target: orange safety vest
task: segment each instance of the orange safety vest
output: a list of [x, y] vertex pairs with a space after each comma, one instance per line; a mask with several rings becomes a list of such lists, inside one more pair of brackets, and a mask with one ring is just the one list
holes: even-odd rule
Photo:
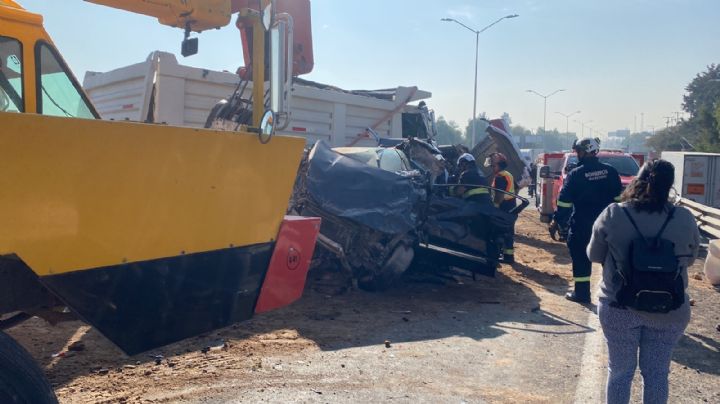
[[[498, 177], [503, 177], [506, 181], [507, 184], [504, 191], [514, 194], [515, 192], [515, 185], [513, 176], [508, 171], [504, 170], [497, 173], [493, 180], [492, 188], [496, 188], [496, 181]], [[504, 194], [504, 200], [512, 200], [516, 198], [513, 195]]]

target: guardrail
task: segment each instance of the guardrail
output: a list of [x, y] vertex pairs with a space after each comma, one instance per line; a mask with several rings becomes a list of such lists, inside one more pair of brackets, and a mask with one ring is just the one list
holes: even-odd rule
[[713, 208], [684, 198], [676, 198], [676, 204], [687, 208], [695, 218], [701, 231], [705, 232], [713, 238], [720, 239], [720, 209]]

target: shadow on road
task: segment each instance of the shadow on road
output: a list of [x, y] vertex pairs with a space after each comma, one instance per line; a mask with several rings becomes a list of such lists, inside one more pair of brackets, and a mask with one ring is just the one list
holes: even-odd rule
[[[515, 329], [538, 333], [551, 325], [550, 333], [567, 334], [588, 332], [587, 327], [540, 309], [540, 299], [528, 286], [499, 272], [496, 278], [481, 277], [476, 282], [469, 278], [443, 285], [420, 283], [405, 283], [383, 293], [372, 293], [356, 290], [334, 296], [316, 292], [310, 282], [301, 301], [286, 308], [258, 316], [250, 320], [198, 338], [191, 338], [150, 353], [127, 357], [93, 329], [84, 334], [76, 332], [85, 324], [74, 322], [44, 331], [46, 335], [37, 338], [37, 345], [27, 347], [47, 370], [51, 382], [58, 387], [65, 385], [79, 377], [96, 372], [99, 366], [114, 372], [126, 365], [137, 365], [155, 361], [151, 355], [160, 354], [168, 359], [189, 352], [198, 352], [218, 339], [231, 341], [235, 344], [258, 344], [258, 336], [276, 333], [280, 330], [296, 330], [300, 337], [305, 338], [322, 350], [332, 351], [346, 348], [383, 345], [386, 339], [394, 344], [406, 342], [434, 340], [457, 336], [479, 340], [497, 338]], [[86, 344], [85, 351], [71, 357], [54, 360], [38, 348], [43, 344], [52, 344], [52, 350], [58, 350], [74, 335]], [[561, 283], [560, 278], [545, 274], [534, 274], [532, 270], [522, 267], [518, 269], [539, 282]]]
[[516, 234], [515, 237], [516, 242], [540, 249], [548, 252], [553, 255], [553, 260], [557, 263], [562, 265], [571, 264], [571, 260], [565, 243], [545, 240], [538, 238], [531, 238], [520, 234]]
[[699, 334], [691, 333], [683, 335], [673, 354], [673, 360], [690, 368], [708, 374], [720, 375], [720, 343], [713, 339]]
[[[538, 329], [547, 326], [568, 327], [567, 333], [577, 333], [588, 332], [587, 328], [552, 314], [540, 310], [540, 299], [528, 286], [500, 273], [495, 279], [483, 278], [475, 282], [470, 279], [459, 284], [438, 285], [420, 284], [405, 284], [383, 293], [370, 293], [356, 291], [340, 296], [328, 297], [309, 291], [297, 305], [252, 320], [251, 329], [255, 332], [265, 332], [280, 328], [295, 328], [301, 335], [313, 341], [323, 350], [333, 350], [382, 344], [384, 340], [403, 342], [434, 340], [455, 336], [460, 336], [478, 340], [496, 338], [506, 333], [505, 328], [514, 327], [525, 331], [527, 325]], [[543, 274], [551, 282], [561, 284], [565, 283], [559, 277]]]

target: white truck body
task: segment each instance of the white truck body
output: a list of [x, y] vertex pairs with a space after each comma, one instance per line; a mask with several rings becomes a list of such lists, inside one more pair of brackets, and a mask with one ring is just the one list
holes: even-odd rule
[[720, 154], [716, 153], [682, 152], [662, 152], [662, 158], [673, 164], [675, 168], [675, 180], [674, 187], [679, 196], [710, 207], [720, 208]]
[[[180, 65], [173, 54], [158, 51], [150, 54], [146, 61], [107, 72], [87, 72], [82, 85], [103, 119], [164, 123], [180, 126], [203, 127], [211, 109], [219, 100], [228, 98], [237, 87], [239, 78], [235, 73], [215, 71]], [[304, 81], [294, 84], [291, 90], [290, 117], [288, 126], [277, 133], [305, 137], [309, 144], [322, 139], [334, 147], [351, 145], [364, 146], [376, 145], [376, 141], [367, 135], [365, 129], [370, 127], [381, 137], [402, 138], [402, 113], [417, 111], [417, 107], [408, 103], [430, 98], [431, 93], [412, 87], [399, 87], [389, 90], [351, 92], [320, 84]], [[251, 84], [246, 91], [251, 91]]]

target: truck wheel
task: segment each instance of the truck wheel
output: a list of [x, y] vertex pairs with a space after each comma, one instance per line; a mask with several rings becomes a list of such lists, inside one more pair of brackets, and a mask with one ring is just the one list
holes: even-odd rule
[[0, 331], [0, 403], [39, 403], [44, 404], [57, 403], [56, 397], [48, 381], [41, 370], [26, 350], [10, 337], [4, 333]]

